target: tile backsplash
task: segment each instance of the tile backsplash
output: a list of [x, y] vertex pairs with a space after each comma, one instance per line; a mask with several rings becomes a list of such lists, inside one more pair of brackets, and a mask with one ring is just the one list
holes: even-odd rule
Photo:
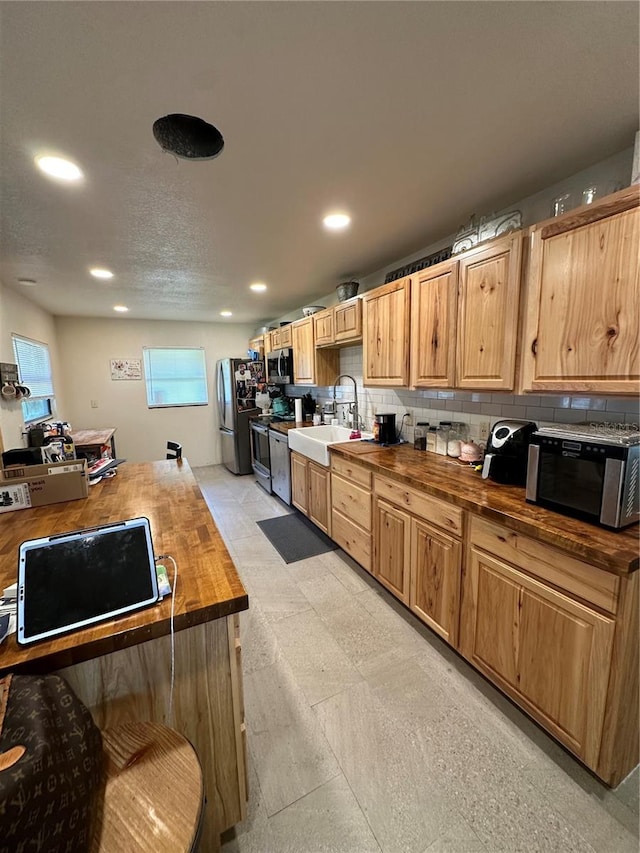
[[[514, 395], [508, 393], [436, 390], [417, 390], [363, 387], [362, 346], [353, 346], [340, 350], [340, 373], [351, 374], [357, 381], [359, 412], [366, 430], [371, 430], [375, 413], [396, 413], [396, 422], [399, 428], [404, 412], [411, 414], [411, 426], [403, 425], [402, 437], [413, 441], [413, 425], [419, 421], [426, 421], [435, 426], [441, 420], [462, 421], [469, 425], [469, 435], [477, 441], [481, 438], [481, 424], [507, 418], [534, 420], [537, 424], [591, 422], [636, 425], [640, 424], [640, 403], [638, 398], [548, 394]], [[288, 385], [286, 389], [287, 396], [298, 396], [310, 392], [320, 406], [332, 401], [333, 388]], [[353, 400], [353, 391], [351, 382], [337, 387], [336, 402]], [[338, 406], [338, 416], [342, 420], [348, 406]]]

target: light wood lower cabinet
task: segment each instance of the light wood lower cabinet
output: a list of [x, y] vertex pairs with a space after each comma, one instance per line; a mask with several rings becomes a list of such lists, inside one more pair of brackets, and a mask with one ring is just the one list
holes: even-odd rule
[[412, 518], [411, 527], [411, 562], [409, 607], [419, 618], [451, 644], [455, 645], [457, 634], [459, 610], [461, 552], [461, 544], [460, 540], [439, 530], [432, 525]]
[[331, 457], [331, 508], [332, 539], [346, 552], [368, 571], [372, 571], [372, 512], [371, 473], [362, 467], [337, 457]]
[[462, 529], [462, 511], [411, 488], [376, 475], [374, 479], [375, 487], [374, 510], [375, 522], [374, 575], [418, 616], [425, 623], [453, 645], [457, 643], [462, 548], [459, 536]]
[[411, 519], [410, 515], [377, 497], [374, 500], [374, 532], [375, 539], [373, 573], [377, 579], [404, 603], [408, 603], [410, 578], [411, 534]]
[[331, 504], [330, 473], [329, 469], [310, 460], [304, 456], [291, 451], [292, 504], [303, 513], [327, 535], [331, 535]]
[[474, 665], [487, 675], [589, 765], [594, 766], [598, 758], [605, 707], [615, 624], [613, 620], [553, 589], [484, 552], [472, 547], [470, 554], [468, 592], [473, 610], [469, 634], [465, 639], [464, 652]]

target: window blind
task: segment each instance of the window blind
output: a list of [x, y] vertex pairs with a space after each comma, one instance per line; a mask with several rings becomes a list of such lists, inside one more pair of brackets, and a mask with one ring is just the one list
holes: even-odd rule
[[30, 388], [31, 394], [30, 400], [52, 398], [54, 394], [50, 357], [48, 345], [12, 334], [13, 345], [16, 361], [18, 365], [20, 381]]
[[203, 348], [186, 348], [180, 347], [166, 348], [144, 347], [143, 354], [147, 400], [148, 406], [152, 408], [159, 407], [207, 405], [208, 401], [205, 352]]

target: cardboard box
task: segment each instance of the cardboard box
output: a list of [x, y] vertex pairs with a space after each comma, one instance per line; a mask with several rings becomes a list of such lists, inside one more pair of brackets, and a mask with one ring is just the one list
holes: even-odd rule
[[0, 513], [26, 508], [41, 506], [88, 497], [89, 485], [86, 459], [38, 465], [17, 466], [4, 469], [0, 481]]

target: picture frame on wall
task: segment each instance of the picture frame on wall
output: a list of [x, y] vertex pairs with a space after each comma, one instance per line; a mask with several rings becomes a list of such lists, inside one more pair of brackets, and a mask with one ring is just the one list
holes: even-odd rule
[[142, 360], [138, 358], [130, 359], [110, 359], [111, 380], [142, 380]]

